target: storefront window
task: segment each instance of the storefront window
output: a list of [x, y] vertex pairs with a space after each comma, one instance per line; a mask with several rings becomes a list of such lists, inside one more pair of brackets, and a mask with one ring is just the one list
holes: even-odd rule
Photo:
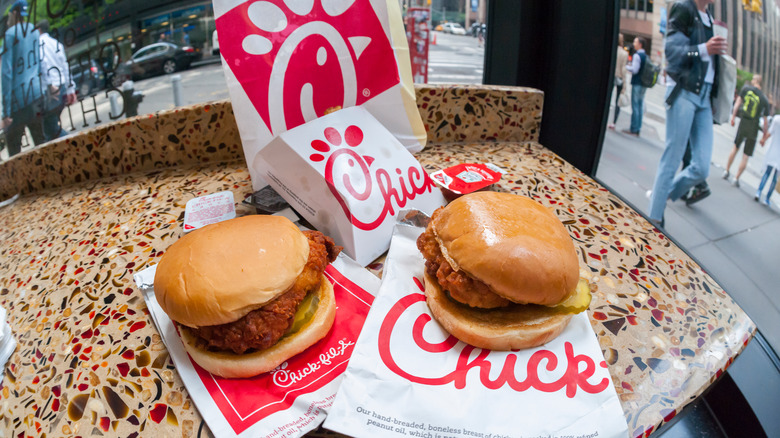
[[[129, 116], [170, 109], [176, 106], [227, 98], [228, 94], [218, 52], [214, 45], [215, 24], [212, 3], [207, 1], [197, 3], [181, 0], [164, 0], [157, 2], [138, 0], [110, 0], [83, 2], [61, 2], [41, 0], [29, 0], [27, 4], [17, 1], [7, 5], [2, 23], [4, 80], [2, 104], [4, 119], [0, 141], [0, 160], [66, 135], [73, 134]], [[55, 65], [34, 62], [34, 53], [42, 47], [51, 48], [56, 44], [41, 45], [44, 33], [57, 44], [50, 58], [61, 60]], [[175, 102], [172, 90], [172, 74], [180, 74], [182, 86], [195, 89], [183, 101]], [[6, 32], [15, 30], [26, 37], [23, 41], [5, 37]], [[58, 127], [57, 132], [44, 132], [44, 118]], [[59, 114], [59, 119], [45, 104], [46, 99], [59, 105], [52, 105]], [[14, 67], [21, 62], [26, 65], [24, 72], [17, 71]], [[146, 48], [161, 42], [172, 43], [168, 45], [158, 45], [142, 53]], [[56, 73], [48, 75], [42, 73], [42, 67]], [[63, 79], [50, 81], [49, 76]]]
[[[28, 75], [4, 75], [2, 104], [6, 118], [0, 138], [0, 160], [41, 145], [50, 140], [92, 129], [102, 124], [141, 114], [172, 109], [180, 105], [187, 105], [229, 98], [227, 85], [222, 67], [212, 3], [208, 1], [164, 0], [153, 2], [146, 0], [98, 0], [67, 2], [52, 0], [27, 0], [28, 4], [11, 11], [11, 5], [24, 5], [23, 1], [6, 2], [4, 28], [15, 28], [29, 37], [24, 43], [4, 42], [4, 74], [21, 62], [29, 67]], [[400, 4], [405, 25], [417, 26], [416, 30], [407, 32], [410, 37], [415, 33], [414, 47], [421, 50], [414, 55], [415, 83], [482, 83], [486, 34], [489, 30], [486, 20], [487, 0], [403, 0]], [[48, 35], [58, 45], [54, 52], [64, 54], [63, 64], [54, 67], [62, 81], [47, 82], [39, 64], [27, 65], [28, 52], [39, 50], [40, 31], [33, 37], [31, 30], [44, 21], [48, 21]], [[48, 124], [59, 127], [56, 132], [43, 133], [44, 113]], [[182, 89], [177, 102], [173, 79], [178, 75]], [[43, 80], [32, 90], [29, 82], [40, 75]], [[53, 103], [55, 114], [41, 103], [47, 98]], [[13, 139], [11, 147], [2, 144], [9, 134]]]

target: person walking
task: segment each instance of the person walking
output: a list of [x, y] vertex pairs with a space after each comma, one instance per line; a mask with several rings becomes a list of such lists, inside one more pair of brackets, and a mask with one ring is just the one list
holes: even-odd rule
[[774, 116], [771, 121], [769, 129], [765, 132], [760, 142], [761, 146], [764, 146], [768, 138], [772, 138], [765, 156], [765, 170], [759, 186], [754, 197], [754, 201], [759, 201], [762, 192], [771, 175], [772, 178], [763, 203], [768, 206], [770, 205], [770, 198], [774, 191], [777, 183], [778, 175], [780, 171], [780, 117]]
[[625, 71], [628, 58], [628, 53], [623, 47], [624, 41], [624, 37], [622, 33], [618, 35], [618, 41], [616, 63], [614, 75], [614, 81], [616, 86], [614, 118], [612, 123], [608, 125], [608, 129], [614, 130], [620, 111], [619, 101], [621, 96], [625, 94], [624, 79], [625, 81]]
[[732, 184], [736, 187], [740, 186], [739, 179], [754, 151], [759, 129], [759, 118], [764, 117], [764, 136], [769, 126], [767, 118], [769, 105], [767, 98], [761, 89], [762, 83], [762, 75], [754, 75], [750, 84], [745, 84], [741, 90], [734, 106], [730, 122], [731, 126], [735, 126], [735, 119], [739, 113], [740, 121], [736, 136], [734, 145], [729, 155], [722, 179], [728, 180], [730, 173], [730, 169], [742, 143], [744, 142], [743, 155]]
[[28, 14], [27, 10], [28, 6], [26, 0], [17, 0], [12, 4], [8, 17], [8, 27], [4, 36], [4, 49], [2, 55], [2, 113], [9, 158], [21, 152], [21, 140], [26, 128], [30, 129], [34, 144], [41, 144], [45, 141], [41, 121], [41, 98], [39, 50], [39, 33], [32, 24], [24, 21]]
[[63, 45], [49, 35], [49, 20], [41, 20], [36, 27], [40, 33], [41, 71], [42, 75], [44, 100], [43, 131], [46, 142], [68, 134], [61, 126], [60, 115], [65, 105], [70, 105], [76, 101], [75, 86], [71, 78], [71, 74]]
[[[677, 200], [695, 185], [705, 180], [708, 175], [713, 143], [713, 119], [711, 98], [717, 95], [717, 73], [718, 56], [726, 53], [728, 45], [726, 39], [720, 36], [714, 36], [712, 18], [706, 7], [715, 0], [682, 0], [672, 4], [669, 12], [668, 27], [664, 48], [667, 61], [666, 118], [666, 133], [665, 148], [660, 160], [650, 198], [649, 217], [653, 224], [664, 228], [664, 213], [667, 199]], [[690, 140], [691, 160], [687, 167], [675, 175], [685, 152], [686, 145]]]
[[631, 84], [631, 105], [632, 111], [630, 129], [621, 131], [630, 135], [639, 136], [641, 130], [644, 107], [644, 99], [646, 88], [641, 84], [640, 73], [642, 69], [647, 61], [647, 57], [645, 50], [646, 41], [640, 37], [636, 37], [633, 42], [633, 46], [635, 51], [630, 64], [627, 66], [627, 70], [632, 73]]
[[[710, 195], [711, 191], [706, 180], [703, 180], [694, 186], [690, 191], [680, 197], [685, 202], [688, 207], [704, 199]], [[688, 167], [691, 163], [692, 154], [689, 140], [686, 146], [685, 152], [683, 156], [682, 167], [683, 170]]]

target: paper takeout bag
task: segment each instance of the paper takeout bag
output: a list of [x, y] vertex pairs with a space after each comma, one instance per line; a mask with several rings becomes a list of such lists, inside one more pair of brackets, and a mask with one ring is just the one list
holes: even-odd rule
[[388, 250], [396, 216], [401, 208], [413, 208], [429, 214], [445, 203], [444, 197], [418, 161], [363, 107], [353, 107], [344, 109], [320, 118], [281, 134], [260, 152], [252, 166], [305, 219], [320, 231], [330, 236], [343, 247], [345, 252], [364, 267]]
[[[408, 49], [398, 0], [322, 0], [300, 1], [266, 0], [213, 0], [224, 71], [247, 162], [252, 163], [260, 150], [279, 134], [323, 115], [331, 108], [344, 108], [358, 105], [367, 109], [411, 151], [418, 151], [425, 145], [426, 133], [417, 108]], [[250, 166], [253, 188], [258, 191], [265, 184], [257, 171]]]
[[324, 338], [303, 352], [289, 359], [272, 371], [248, 379], [227, 379], [212, 375], [193, 362], [184, 348], [176, 326], [158, 304], [154, 294], [153, 283], [156, 265], [138, 273], [134, 277], [154, 321], [190, 396], [215, 437], [299, 437], [319, 426], [331, 405], [357, 338], [379, 285], [379, 279], [341, 254], [337, 260], [325, 269], [325, 276], [333, 284], [337, 307], [334, 325]]
[[598, 342], [585, 313], [577, 314], [560, 336], [541, 347], [509, 352], [491, 351], [472, 347], [451, 336], [432, 318], [425, 301], [423, 281], [424, 259], [414, 244], [423, 228], [398, 225], [384, 268], [382, 284], [360, 336], [336, 399], [324, 424], [325, 428], [352, 436], [391, 437], [476, 437], [489, 438], [530, 437], [626, 437], [628, 433], [625, 419]]

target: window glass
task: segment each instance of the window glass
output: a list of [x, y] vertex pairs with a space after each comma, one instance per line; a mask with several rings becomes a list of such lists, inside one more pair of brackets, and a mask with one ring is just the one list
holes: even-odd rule
[[404, 21], [411, 54], [413, 74], [416, 83], [460, 83], [479, 84], [483, 83], [483, 74], [485, 41], [490, 25], [486, 23], [487, 5], [485, 0], [440, 0], [427, 3], [405, 0], [403, 6]]
[[[19, 2], [5, 2], [2, 30], [38, 27], [40, 33], [23, 32], [30, 37], [18, 44], [11, 44], [4, 54], [4, 68], [15, 67], [31, 50], [36, 38], [50, 42], [45, 48], [55, 50], [49, 57], [56, 65], [49, 68], [51, 75], [42, 75], [41, 87], [33, 94], [40, 103], [47, 97], [53, 102], [59, 102], [59, 115], [47, 110], [42, 111], [20, 93], [11, 92], [38, 75], [38, 70], [25, 69], [3, 84], [3, 114], [9, 122], [0, 135], [0, 160], [43, 144], [50, 140], [92, 129], [100, 125], [136, 115], [229, 98], [221, 62], [212, 1], [164, 0], [153, 2], [138, 0], [66, 1], [61, 0], [29, 0], [24, 17], [9, 9]], [[490, 26], [486, 25], [487, 0], [400, 0], [400, 5], [415, 70], [415, 83], [482, 83], [485, 39]], [[180, 84], [186, 92], [173, 93], [175, 75], [181, 78]]]

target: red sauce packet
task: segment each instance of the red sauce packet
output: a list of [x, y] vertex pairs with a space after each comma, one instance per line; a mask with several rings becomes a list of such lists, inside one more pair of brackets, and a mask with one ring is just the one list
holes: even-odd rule
[[431, 178], [444, 189], [445, 197], [451, 200], [459, 196], [484, 189], [500, 180], [504, 170], [490, 163], [462, 163], [457, 165], [432, 173]]

